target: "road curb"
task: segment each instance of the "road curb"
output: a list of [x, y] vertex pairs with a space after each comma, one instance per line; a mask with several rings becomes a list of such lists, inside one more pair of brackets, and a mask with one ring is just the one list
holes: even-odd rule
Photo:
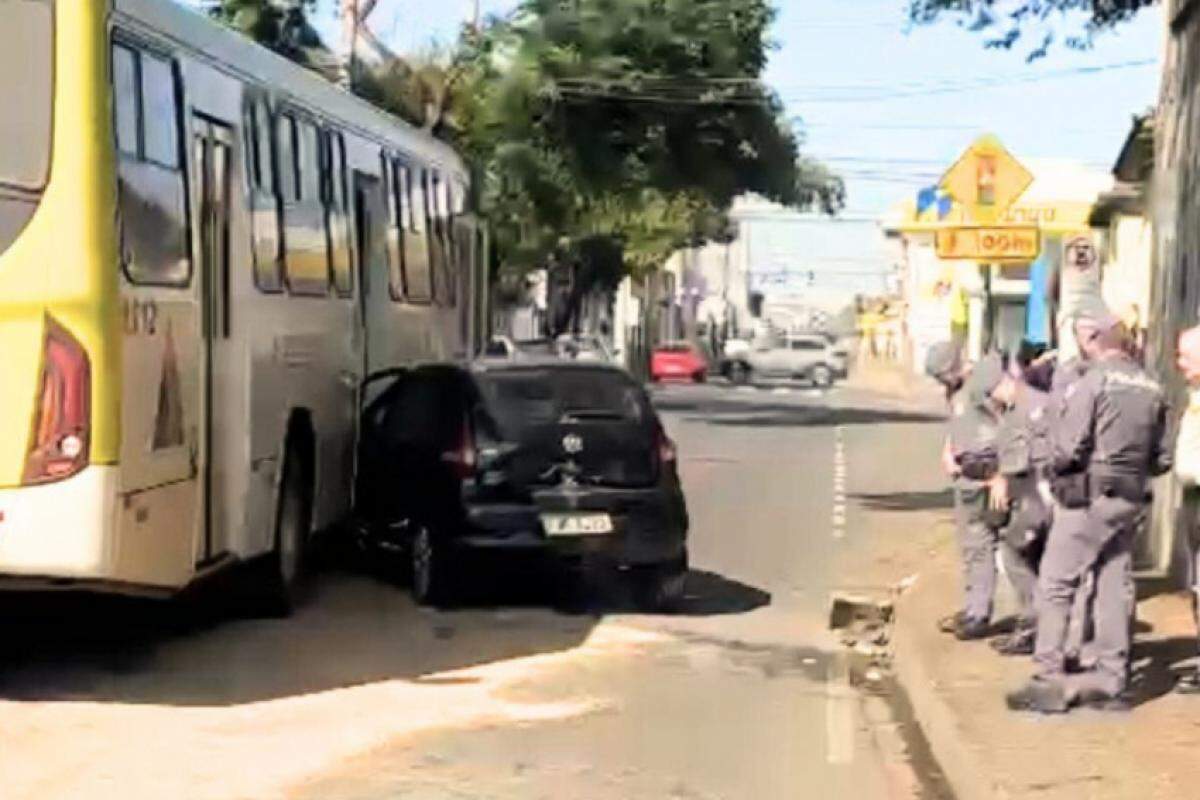
[[915, 630], [915, 625], [932, 624], [918, 613], [906, 614], [914, 606], [911, 596], [903, 599], [898, 606], [893, 633], [893, 666], [896, 679], [907, 694], [913, 716], [928, 744], [930, 751], [958, 800], [993, 800], [1000, 796], [988, 778], [988, 770], [979, 755], [968, 743], [959, 726], [955, 712], [942, 697], [926, 666], [923, 649], [920, 645], [921, 636]]

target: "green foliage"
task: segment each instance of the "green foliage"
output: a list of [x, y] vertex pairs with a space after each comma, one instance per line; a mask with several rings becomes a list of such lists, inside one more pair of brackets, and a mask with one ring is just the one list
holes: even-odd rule
[[[800, 156], [799, 143], [778, 98], [758, 80], [770, 51], [766, 32], [775, 14], [768, 0], [520, 0], [513, 14], [464, 31], [455, 51], [369, 68], [358, 65], [352, 78], [355, 91], [385, 109], [458, 145], [475, 168], [478, 203], [491, 229], [495, 267], [513, 276], [550, 264], [572, 264], [585, 282], [612, 287], [625, 272], [643, 273], [657, 268], [676, 247], [711, 240], [726, 241], [735, 234], [725, 213], [734, 197], [750, 191], [792, 207], [814, 207], [833, 214], [845, 204], [843, 182], [820, 165]], [[316, 0], [215, 0], [209, 13], [279, 52], [304, 62], [305, 48], [320, 44], [306, 19]]]
[[1159, 0], [906, 0], [908, 17], [911, 23], [918, 25], [932, 24], [946, 17], [954, 19], [959, 25], [985, 36], [985, 47], [1011, 49], [1019, 43], [1031, 42], [1028, 58], [1032, 60], [1044, 56], [1059, 40], [1060, 33], [1053, 25], [1066, 17], [1074, 17], [1078, 22], [1074, 30], [1066, 34], [1062, 41], [1069, 48], [1086, 49], [1091, 46], [1095, 35], [1129, 21], [1142, 9], [1156, 4]]
[[285, 56], [301, 63], [308, 63], [307, 51], [322, 46], [320, 37], [308, 21], [307, 13], [315, 8], [317, 0], [290, 0], [285, 3], [272, 2], [272, 0], [214, 0], [206, 6], [210, 16], [245, 34], [259, 43]]
[[553, 255], [558, 261], [587, 260], [578, 242], [608, 236], [623, 246], [625, 268], [637, 272], [655, 268], [679, 245], [732, 235], [724, 213], [735, 196], [750, 191], [787, 205], [835, 211], [845, 202], [842, 182], [819, 166], [800, 159], [797, 137], [782, 119], [782, 105], [758, 80], [768, 54], [766, 32], [774, 14], [765, 0], [524, 0], [508, 20], [494, 20], [482, 33], [464, 37], [463, 77], [453, 94], [453, 118], [463, 146], [483, 174], [481, 201], [492, 227], [495, 250], [506, 268], [519, 271], [544, 264]]

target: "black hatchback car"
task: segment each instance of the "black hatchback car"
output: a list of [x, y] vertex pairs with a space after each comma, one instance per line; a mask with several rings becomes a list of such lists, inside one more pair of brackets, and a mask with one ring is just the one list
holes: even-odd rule
[[422, 605], [452, 601], [464, 556], [500, 550], [541, 550], [560, 555], [609, 559], [630, 576], [639, 606], [663, 609], [680, 599], [687, 570], [687, 511], [676, 468], [676, 452], [644, 390], [625, 371], [603, 364], [550, 361], [481, 362], [466, 366], [427, 366], [380, 376], [389, 383], [364, 410], [357, 484], [358, 515], [368, 535], [384, 546], [399, 547], [410, 556], [412, 593]]

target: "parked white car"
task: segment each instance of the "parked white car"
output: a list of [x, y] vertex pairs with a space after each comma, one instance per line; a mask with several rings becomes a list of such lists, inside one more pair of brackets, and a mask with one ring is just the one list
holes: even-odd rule
[[723, 366], [723, 372], [734, 384], [744, 384], [756, 379], [785, 379], [804, 380], [820, 387], [829, 387], [837, 378], [846, 376], [846, 355], [835, 348], [828, 338], [820, 335], [793, 335], [778, 343], [760, 341], [747, 348], [729, 356]]

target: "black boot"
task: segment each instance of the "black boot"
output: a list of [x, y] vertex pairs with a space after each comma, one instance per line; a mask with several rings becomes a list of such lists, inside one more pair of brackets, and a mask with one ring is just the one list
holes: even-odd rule
[[1194, 668], [1182, 674], [1176, 683], [1174, 689], [1176, 693], [1187, 695], [1200, 695], [1200, 668]]
[[1009, 709], [1015, 711], [1030, 711], [1042, 714], [1054, 714], [1065, 713], [1068, 709], [1068, 704], [1063, 687], [1056, 681], [1033, 679], [1021, 688], [1006, 695], [1006, 703]]
[[1024, 629], [1019, 629], [1011, 634], [993, 639], [990, 644], [997, 653], [1004, 656], [1021, 656], [1032, 655], [1034, 651], [1035, 637], [1034, 632]]
[[987, 638], [992, 632], [991, 626], [987, 620], [975, 619], [964, 617], [953, 633], [959, 641], [969, 641]]

